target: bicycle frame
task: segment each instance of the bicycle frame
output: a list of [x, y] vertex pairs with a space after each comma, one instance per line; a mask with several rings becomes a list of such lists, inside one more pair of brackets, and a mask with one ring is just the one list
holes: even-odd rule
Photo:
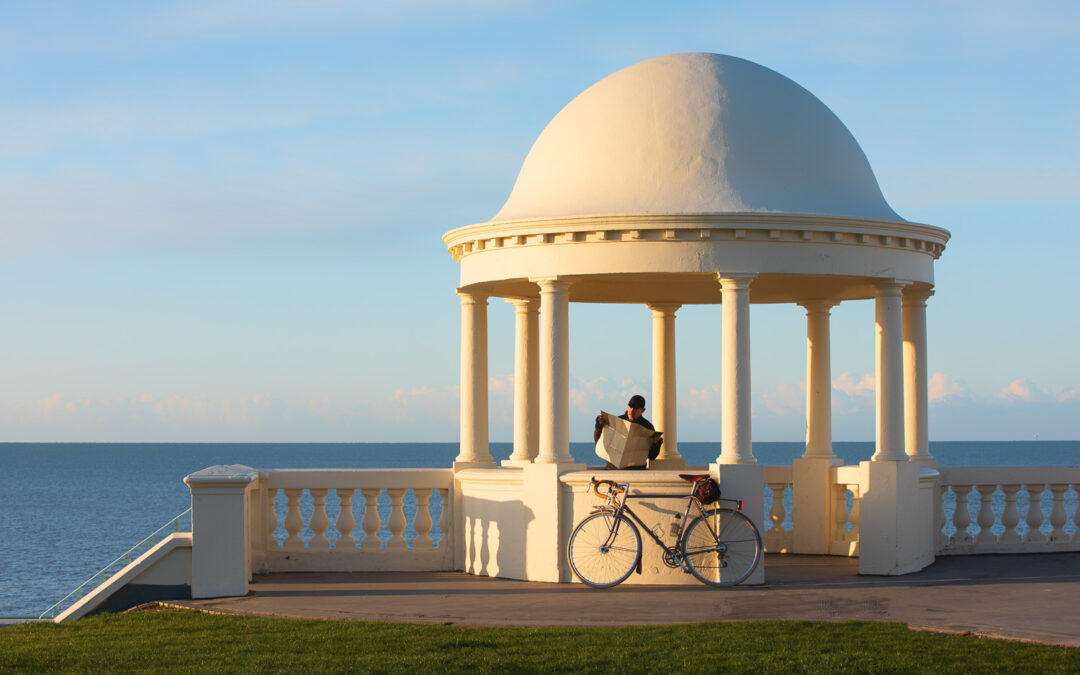
[[[617, 534], [621, 521], [617, 516], [626, 514], [637, 524], [640, 530], [644, 530], [655, 543], [666, 552], [670, 548], [674, 551], [674, 558], [684, 570], [686, 565], [678, 550], [678, 545], [685, 533], [689, 517], [691, 505], [696, 506], [699, 515], [704, 518], [706, 514], [703, 504], [692, 494], [670, 494], [644, 493], [630, 494], [629, 489], [629, 483], [617, 484], [623, 494], [622, 500], [618, 501], [616, 496], [611, 498], [608, 505], [596, 508], [593, 512], [611, 512], [615, 517], [609, 539], [613, 539]], [[686, 499], [686, 506], [682, 515], [680, 528], [672, 546], [670, 547], [637, 515], [627, 503], [628, 499]], [[636, 572], [641, 573], [643, 550], [638, 553], [636, 564]], [[742, 500], [719, 498], [717, 500], [736, 503], [740, 511], [742, 507]]]

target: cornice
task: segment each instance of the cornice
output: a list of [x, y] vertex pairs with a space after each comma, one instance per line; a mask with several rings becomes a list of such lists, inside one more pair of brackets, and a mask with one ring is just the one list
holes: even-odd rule
[[951, 235], [946, 229], [905, 221], [888, 221], [813, 215], [757, 213], [689, 214], [612, 214], [480, 223], [459, 228], [446, 233], [443, 240], [455, 261], [485, 250], [553, 244], [641, 242], [721, 242], [758, 241], [791, 243], [869, 246], [905, 249], [939, 258]]

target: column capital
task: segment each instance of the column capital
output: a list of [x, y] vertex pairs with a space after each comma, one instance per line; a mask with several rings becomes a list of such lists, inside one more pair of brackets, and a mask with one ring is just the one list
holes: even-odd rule
[[935, 294], [933, 287], [925, 286], [911, 285], [903, 290], [903, 302], [904, 306], [925, 306], [928, 299]]
[[459, 288], [454, 291], [459, 296], [461, 304], [471, 304], [486, 305], [489, 296], [486, 294], [465, 290]]
[[906, 287], [910, 286], [912, 282], [898, 279], [881, 279], [876, 284], [876, 297], [900, 296], [903, 291]]
[[814, 299], [798, 302], [797, 304], [805, 309], [808, 316], [815, 314], [829, 314], [831, 309], [841, 303], [837, 300]]
[[646, 303], [646, 307], [651, 311], [654, 318], [662, 318], [668, 316], [674, 316], [677, 310], [682, 307], [682, 303], [670, 302], [651, 302]]
[[555, 292], [568, 290], [572, 284], [574, 280], [564, 276], [552, 275], [554, 276], [534, 277], [530, 277], [529, 281], [538, 285], [542, 292]]
[[505, 302], [515, 307], [515, 313], [527, 313], [530, 311], [537, 312], [539, 309], [539, 298], [526, 296], [516, 297], [512, 296], [503, 298]]
[[717, 272], [716, 277], [721, 286], [722, 290], [748, 290], [751, 282], [757, 278], [757, 273], [733, 273]]

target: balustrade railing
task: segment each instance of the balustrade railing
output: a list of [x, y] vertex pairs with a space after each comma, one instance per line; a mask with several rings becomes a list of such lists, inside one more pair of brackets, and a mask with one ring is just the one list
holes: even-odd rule
[[452, 569], [452, 469], [285, 469], [260, 472], [259, 485], [250, 493], [249, 518], [250, 559], [255, 572], [302, 571], [434, 571]]
[[[791, 466], [765, 466], [765, 481], [768, 493], [771, 493], [771, 502], [767, 493], [765, 502], [770, 505], [768, 513], [769, 526], [764, 536], [765, 551], [771, 553], [784, 553], [792, 551], [793, 527], [789, 505], [793, 503], [793, 493], [788, 490], [793, 488], [793, 470]], [[792, 526], [791, 528], [786, 527], [789, 522]]]
[[[1077, 493], [1080, 488], [1080, 467], [994, 467], [940, 469], [941, 477], [939, 506], [936, 515], [939, 555], [989, 553], [1069, 551], [1080, 550], [1080, 535], [1078, 527]], [[972, 519], [972, 506], [976, 515]]]
[[833, 555], [848, 556], [859, 556], [859, 517], [861, 494], [861, 475], [859, 465], [835, 467], [834, 472], [835, 477], [831, 486], [831, 508], [832, 520], [829, 553]]

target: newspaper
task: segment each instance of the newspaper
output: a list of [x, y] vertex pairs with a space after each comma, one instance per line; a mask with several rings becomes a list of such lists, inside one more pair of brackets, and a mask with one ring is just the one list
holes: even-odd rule
[[606, 412], [600, 412], [606, 421], [595, 449], [597, 455], [618, 468], [645, 465], [655, 432], [642, 425], [631, 422]]

